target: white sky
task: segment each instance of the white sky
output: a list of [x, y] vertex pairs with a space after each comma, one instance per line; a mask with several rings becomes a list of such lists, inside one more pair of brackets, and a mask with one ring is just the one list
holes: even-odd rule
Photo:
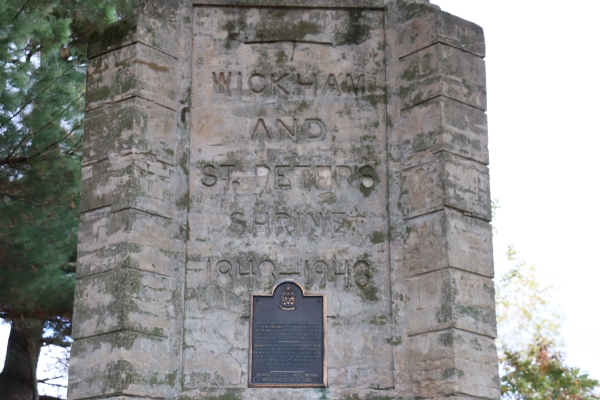
[[[600, 214], [594, 207], [599, 195], [600, 172], [598, 150], [600, 146], [600, 103], [596, 97], [600, 91], [600, 59], [598, 48], [600, 3], [596, 1], [571, 0], [567, 2], [532, 0], [431, 0], [444, 10], [481, 25], [486, 33], [489, 124], [492, 197], [498, 199], [501, 207], [494, 222], [497, 232], [494, 241], [497, 271], [504, 267], [503, 255], [508, 245], [513, 243], [525, 259], [536, 266], [545, 279], [557, 286], [556, 299], [566, 317], [563, 329], [568, 363], [589, 372], [592, 378], [600, 379], [600, 364], [598, 339], [600, 335], [600, 255], [594, 250], [600, 236]], [[3, 363], [8, 330], [0, 323], [0, 369]]]
[[595, 206], [600, 196], [600, 158], [597, 153], [600, 145], [600, 103], [596, 97], [600, 90], [600, 57], [598, 49], [600, 2], [590, 0], [553, 1], [529, 0], [431, 0], [444, 10], [483, 26], [486, 35], [490, 164], [492, 197], [498, 199], [501, 207], [494, 222], [497, 229], [494, 244], [497, 273], [506, 266], [502, 259], [509, 244], [513, 243], [524, 259], [537, 267], [539, 274], [557, 287], [555, 300], [565, 314], [564, 334], [568, 364], [578, 366], [600, 380], [600, 363], [598, 339], [600, 335], [600, 255], [594, 251], [600, 236], [600, 215]]

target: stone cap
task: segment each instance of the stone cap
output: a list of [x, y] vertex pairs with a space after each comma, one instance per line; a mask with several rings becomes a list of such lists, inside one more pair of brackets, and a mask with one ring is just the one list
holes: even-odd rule
[[141, 15], [137, 14], [106, 26], [100, 30], [94, 32], [90, 37], [90, 42], [88, 46], [88, 57], [91, 59], [106, 53], [134, 43], [143, 43], [158, 50], [177, 58], [172, 52], [176, 47], [175, 43], [176, 39], [175, 30], [165, 19]]
[[[305, 0], [301, 1], [295, 0], [192, 0], [192, 4], [197, 5], [217, 5], [266, 7], [265, 6], [305, 7], [340, 8], [338, 7], [349, 8], [382, 8], [391, 3], [400, 2], [397, 0]], [[399, 0], [408, 3], [421, 3], [430, 4], [429, 0]]]

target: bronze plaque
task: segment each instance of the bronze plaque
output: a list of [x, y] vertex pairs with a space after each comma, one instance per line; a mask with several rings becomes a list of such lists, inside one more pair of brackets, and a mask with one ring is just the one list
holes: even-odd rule
[[277, 283], [270, 294], [252, 294], [251, 299], [249, 362], [249, 387], [327, 387], [326, 314], [326, 294], [307, 295], [300, 284], [291, 280], [284, 280]]

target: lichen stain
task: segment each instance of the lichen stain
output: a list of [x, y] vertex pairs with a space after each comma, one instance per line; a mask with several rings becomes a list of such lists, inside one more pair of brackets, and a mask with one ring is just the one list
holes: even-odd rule
[[346, 32], [336, 34], [336, 45], [354, 45], [359, 44], [365, 41], [369, 38], [371, 31], [371, 26], [367, 24], [361, 23], [364, 19], [363, 10], [350, 10], [348, 13], [348, 26]]
[[169, 71], [168, 67], [163, 66], [159, 66], [158, 64], [137, 59], [133, 59], [135, 60], [132, 60], [132, 63], [142, 64], [147, 66], [151, 69], [157, 72], [167, 72]]

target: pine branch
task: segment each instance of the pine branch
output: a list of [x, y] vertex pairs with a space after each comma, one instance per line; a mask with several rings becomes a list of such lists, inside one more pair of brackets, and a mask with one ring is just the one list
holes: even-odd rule
[[[54, 83], [65, 76], [69, 72], [76, 67], [71, 66], [62, 73], [57, 76], [43, 89], [39, 92], [37, 92], [36, 96], [30, 98], [29, 96], [24, 99], [22, 107], [18, 110], [8, 119], [0, 124], [0, 128], [4, 127], [5, 125], [16, 117], [21, 114], [21, 113], [25, 108], [36, 100], [39, 95], [43, 94], [49, 89], [53, 87]], [[39, 84], [38, 80], [33, 87], [29, 88], [29, 93], [35, 92], [34, 91], [35, 86]], [[30, 77], [31, 80], [33, 73]]]
[[67, 106], [55, 117], [48, 121], [36, 131], [27, 136], [24, 135], [18, 145], [11, 150], [11, 152], [4, 160], [0, 161], [0, 165], [7, 165], [16, 169], [16, 166], [25, 164], [30, 166], [29, 159], [42, 155], [53, 147], [57, 146], [65, 141], [69, 137], [73, 135], [73, 133], [83, 125], [82, 123], [77, 124], [71, 131], [67, 131], [65, 135], [60, 139], [56, 140], [45, 148], [33, 154], [28, 157], [24, 156], [13, 157], [16, 151], [23, 143], [26, 138], [37, 135], [41, 131], [61, 117], [71, 106], [81, 100], [84, 95], [81, 95]]
[[69, 273], [75, 273], [76, 271], [76, 266], [61, 266], [61, 268], [64, 272]]
[[41, 383], [54, 386], [66, 387], [66, 386], [58, 384], [48, 383], [47, 382], [52, 380], [64, 378], [64, 376], [60, 375], [62, 376], [51, 377], [53, 378], [38, 379], [38, 383]]
[[28, 158], [29, 157], [22, 156], [21, 157], [17, 157], [7, 158], [1, 161], [0, 160], [0, 165], [7, 165], [11, 167], [13, 167], [19, 165], [25, 164], [29, 165]]
[[14, 22], [19, 15], [24, 11], [25, 7], [29, 4], [31, 0], [27, 0], [15, 15], [12, 19], [11, 22]]

